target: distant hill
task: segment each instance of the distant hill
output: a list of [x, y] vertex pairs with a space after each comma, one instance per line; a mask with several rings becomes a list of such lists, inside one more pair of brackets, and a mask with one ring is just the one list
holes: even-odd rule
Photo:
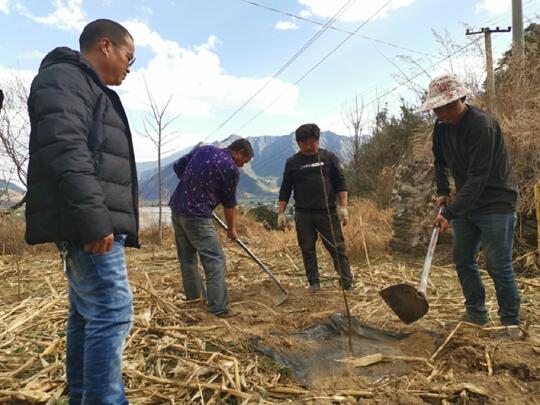
[[[20, 194], [24, 194], [25, 192], [25, 190], [17, 184], [13, 182], [8, 182], [8, 189], [15, 192]], [[0, 193], [4, 191], [6, 188], [6, 183], [5, 181], [0, 179]]]
[[6, 191], [6, 183], [4, 180], [0, 180], [0, 208], [4, 208], [9, 207], [21, 200], [25, 193], [24, 189], [16, 184], [11, 182], [8, 183], [7, 188], [7, 194]]
[[[286, 159], [298, 151], [293, 133], [281, 136], [270, 136], [248, 137], [254, 149], [254, 157], [250, 163], [240, 170], [241, 174], [237, 194], [239, 198], [271, 198], [277, 196]], [[140, 179], [140, 196], [145, 201], [157, 201], [158, 193], [157, 162], [144, 162], [137, 165]], [[342, 163], [349, 161], [350, 149], [350, 141], [348, 137], [338, 135], [330, 131], [321, 132], [320, 144], [322, 148], [330, 150], [336, 154]], [[167, 200], [176, 187], [178, 180], [172, 168], [174, 162], [180, 157], [192, 150], [192, 145], [162, 160], [165, 196]], [[232, 135], [223, 141], [212, 143], [218, 147], [226, 147], [239, 136]]]

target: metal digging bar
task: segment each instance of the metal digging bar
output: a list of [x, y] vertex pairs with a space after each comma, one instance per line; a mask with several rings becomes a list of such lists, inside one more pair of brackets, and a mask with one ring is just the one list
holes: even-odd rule
[[[246, 245], [239, 239], [235, 240], [242, 248], [261, 268], [265, 273], [269, 275], [274, 282], [283, 293], [284, 295], [278, 298], [275, 303], [275, 307], [284, 303], [288, 300], [288, 292], [277, 279], [274, 275]], [[220, 224], [223, 229], [228, 230], [227, 225], [213, 212], [213, 218]]]

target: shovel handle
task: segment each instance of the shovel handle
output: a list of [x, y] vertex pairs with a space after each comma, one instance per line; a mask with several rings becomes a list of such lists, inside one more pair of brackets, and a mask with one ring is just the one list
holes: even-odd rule
[[[431, 265], [435, 249], [437, 242], [440, 229], [440, 224], [437, 224], [434, 228], [431, 237], [429, 245], [427, 254], [425, 260], [423, 270], [421, 275], [420, 284], [418, 290], [422, 294], [426, 295], [427, 287], [427, 283], [429, 275]], [[438, 211], [438, 215], [442, 214], [445, 206], [441, 206]]]
[[[258, 264], [265, 273], [267, 273], [280, 289], [280, 290], [286, 294], [288, 294], [284, 287], [281, 284], [274, 275], [260, 260], [240, 239], [236, 239], [237, 244], [241, 246], [246, 253]], [[227, 225], [214, 213], [212, 213], [214, 219], [221, 225], [223, 229], [228, 230]]]

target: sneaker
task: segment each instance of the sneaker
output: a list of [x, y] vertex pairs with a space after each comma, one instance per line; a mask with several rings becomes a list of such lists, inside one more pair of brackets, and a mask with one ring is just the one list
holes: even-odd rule
[[320, 291], [320, 284], [318, 283], [314, 283], [309, 285], [308, 290], [311, 293], [315, 293], [319, 291]]
[[470, 314], [466, 312], [460, 317], [460, 321], [469, 323], [477, 325], [482, 326], [486, 325], [488, 323], [488, 319], [487, 318], [481, 319], [473, 318]]

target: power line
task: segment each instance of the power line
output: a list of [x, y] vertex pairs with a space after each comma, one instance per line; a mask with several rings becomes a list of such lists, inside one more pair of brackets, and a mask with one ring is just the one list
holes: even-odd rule
[[[375, 92], [381, 87], [383, 87], [390, 83], [397, 81], [391, 77], [388, 78], [382, 80], [378, 83], [374, 84], [365, 90], [362, 94], [366, 95], [370, 93]], [[505, 16], [511, 12], [511, 10], [503, 13], [493, 18], [482, 24], [483, 25], [489, 24], [502, 20]], [[456, 54], [447, 55], [439, 55], [446, 59], [444, 59], [437, 62], [431, 66], [436, 66], [440, 63], [447, 59], [449, 59]], [[528, 6], [538, 0], [534, 0], [526, 6]], [[426, 69], [421, 68], [424, 70]]]
[[[432, 69], [447, 60], [462, 52], [474, 44], [479, 42], [481, 39], [474, 39], [467, 43], [456, 49], [450, 54], [432, 64], [427, 68], [422, 70], [413, 76], [400, 83], [396, 86], [370, 101], [366, 106], [374, 104], [402, 86], [412, 82], [421, 75], [424, 74], [427, 69]], [[273, 161], [281, 156], [290, 150], [288, 147], [271, 156], [257, 163], [257, 170], [259, 171], [264, 167], [268, 166], [269, 162]], [[269, 104], [266, 108], [241, 127], [237, 132], [246, 126], [254, 120], [267, 109], [271, 106]], [[489, 21], [499, 20], [510, 12], [507, 12]], [[531, 5], [534, 2], [532, 2], [527, 5]], [[277, 100], [276, 98], [271, 104]], [[282, 96], [281, 94], [278, 98]]]
[[[421, 71], [405, 81], [401, 83], [369, 102], [366, 106], [372, 105], [373, 104], [392, 92], [396, 90], [400, 87], [411, 82], [418, 77], [425, 73], [424, 71]], [[460, 52], [467, 48], [476, 42], [478, 42], [478, 39], [475, 39], [454, 51], [454, 52], [435, 63], [431, 65], [428, 69], [431, 69], [454, 56], [455, 55]]]
[[[372, 100], [368, 105], [371, 105], [400, 87], [409, 83], [419, 77], [424, 72], [420, 72], [407, 80], [401, 83]], [[292, 14], [279, 11], [279, 10], [266, 7], [254, 2], [246, 0], [240, 0], [246, 3], [269, 9], [270, 10], [282, 14], [289, 15], [294, 18], [321, 25], [321, 23], [314, 21]], [[473, 44], [478, 41], [471, 41], [471, 42], [453, 52], [452, 54], [446, 56], [437, 62], [431, 65], [430, 69], [451, 58], [460, 52], [464, 50]], [[237, 132], [244, 128], [248, 125], [269, 108], [278, 99], [282, 97], [284, 93], [283, 93], [275, 99], [262, 111], [243, 125]], [[495, 20], [499, 20], [511, 12], [508, 11], [489, 20], [489, 24]], [[332, 26], [328, 28], [349, 33], [357, 36], [364, 37], [355, 33], [357, 30], [352, 33]], [[528, 8], [539, 1], [538, 0], [533, 0], [523, 7]], [[295, 84], [299, 83], [307, 74], [298, 80]], [[392, 78], [385, 81], [388, 82], [392, 81]], [[318, 64], [309, 71], [311, 72]], [[211, 135], [218, 131], [216, 129]], [[415, 51], [419, 54], [423, 52]], [[367, 39], [371, 39], [373, 38], [365, 37]], [[423, 53], [426, 55], [431, 55], [427, 53]], [[363, 94], [367, 94], [370, 92], [366, 92]], [[220, 128], [226, 124], [224, 123]], [[203, 142], [209, 138], [207, 137]], [[383, 42], [382, 40], [377, 42]]]
[[[424, 73], [424, 71], [422, 71], [417, 74], [403, 82], [374, 99], [369, 102], [366, 106], [369, 106], [375, 103], [400, 87], [409, 83]], [[429, 67], [429, 69], [434, 67], [464, 50], [476, 42], [477, 42], [481, 39], [475, 39], [459, 48], [451, 54], [440, 60], [434, 64]], [[279, 157], [287, 151], [291, 149], [287, 148], [277, 154], [274, 155], [270, 158], [268, 158], [257, 164], [257, 169], [259, 170], [267, 166], [269, 162], [274, 160]], [[244, 125], [245, 126], [248, 124], [261, 114], [264, 110]]]
[[[312, 67], [303, 75], [297, 80], [293, 84], [293, 86], [297, 85], [300, 82], [306, 77], [329, 57], [336, 51], [355, 34], [392, 2], [392, 0], [389, 0], [382, 6], [365, 21], [336, 46]], [[237, 130], [235, 132], [237, 133], [248, 125], [257, 118], [263, 113], [279, 99], [287, 92], [283, 92], [274, 99], [262, 110], [255, 115]]]
[[[409, 83], [417, 78], [423, 74], [427, 69], [431, 69], [435, 67], [459, 53], [463, 51], [467, 48], [474, 44], [479, 42], [479, 40], [474, 40], [469, 43], [459, 48], [456, 48], [453, 53], [446, 55], [438, 61], [432, 64], [426, 69], [420, 68], [423, 70], [412, 77], [396, 86], [370, 101], [367, 105], [371, 105], [377, 102], [387, 95], [391, 93], [400, 87]], [[485, 25], [489, 23], [493, 23], [504, 20], [507, 15], [511, 13], [511, 10], [510, 10], [490, 19], [486, 22], [479, 25]], [[531, 11], [530, 8], [533, 4], [538, 3], [538, 0], [534, 0], [524, 5], [528, 10], [526, 11]], [[389, 78], [383, 81], [380, 85], [384, 85], [387, 83], [394, 82], [396, 79]], [[368, 94], [372, 93], [371, 89], [360, 94], [360, 97], [364, 97]]]
[[[367, 105], [371, 105], [377, 102], [400, 87], [412, 82], [414, 80], [423, 74], [425, 74], [425, 68], [423, 70], [411, 77], [379, 96], [370, 101]], [[479, 39], [475, 39], [460, 47], [436, 62], [430, 65], [427, 69], [431, 69], [460, 53], [479, 41]], [[259, 170], [267, 166], [271, 160], [272, 161], [291, 150], [287, 147], [269, 157], [257, 163], [257, 169]], [[265, 111], [284, 94], [282, 94], [262, 111], [241, 127], [237, 132], [249, 124]], [[508, 12], [501, 14], [494, 18], [489, 20], [488, 22], [499, 21], [510, 12]], [[532, 1], [526, 5], [527, 8], [538, 1]], [[303, 75], [295, 84], [305, 77]]]
[[245, 107], [259, 94], [269, 85], [272, 80], [276, 78], [289, 66], [330, 27], [332, 23], [344, 13], [356, 0], [348, 0], [335, 14], [317, 33], [292, 56], [289, 60], [250, 97], [239, 107], [224, 121], [201, 142], [204, 142], [223, 127], [225, 125]]
[[[421, 54], [427, 56], [433, 57], [434, 55], [406, 47], [381, 40], [375, 38], [362, 35], [354, 32], [343, 29], [332, 25], [328, 28], [330, 29], [341, 32], [354, 35], [360, 38], [375, 42], [400, 49], [410, 52], [415, 53]], [[261, 8], [280, 14], [287, 16], [316, 25], [322, 26], [325, 25], [321, 22], [287, 12], [286, 12], [248, 0], [238, 0], [245, 3]]]
[[[460, 47], [453, 51], [451, 54], [447, 55], [438, 61], [432, 64], [427, 68], [420, 72], [416, 74], [407, 80], [387, 91], [381, 95], [376, 97], [370, 102], [366, 105], [371, 105], [378, 101], [385, 96], [394, 91], [398, 88], [404, 85], [409, 83], [423, 74], [425, 70], [432, 69], [440, 64], [456, 55], [472, 45], [479, 42], [481, 39], [475, 39]], [[494, 18], [489, 20], [490, 22], [499, 21], [505, 16], [512, 11], [508, 11]], [[537, 1], [532, 1], [526, 6], [529, 6]], [[363, 94], [366, 95], [367, 91]], [[481, 25], [485, 25], [485, 23]]]

